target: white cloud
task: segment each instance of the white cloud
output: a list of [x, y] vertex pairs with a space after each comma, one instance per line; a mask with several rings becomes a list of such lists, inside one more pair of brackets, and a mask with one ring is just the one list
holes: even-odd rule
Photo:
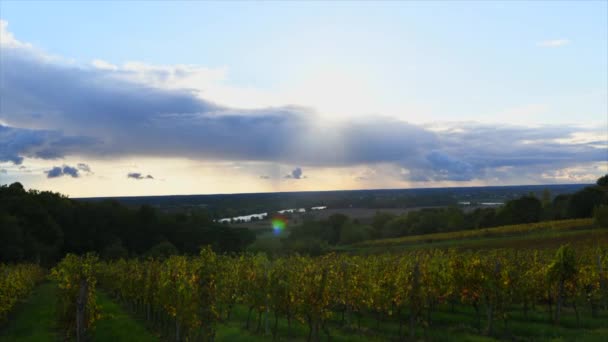
[[545, 172], [540, 175], [544, 181], [561, 182], [567, 183], [570, 182], [574, 183], [585, 182], [592, 183], [597, 180], [598, 176], [608, 172], [608, 163], [602, 162], [597, 163], [592, 163], [583, 165], [579, 165]]
[[0, 45], [13, 48], [31, 48], [31, 45], [18, 41], [11, 32], [8, 31], [8, 22], [0, 19]]
[[553, 48], [560, 47], [570, 44], [572, 42], [568, 39], [555, 39], [551, 40], [547, 40], [537, 43], [538, 46], [543, 47]]
[[91, 64], [95, 67], [95, 68], [103, 70], [109, 70], [114, 71], [118, 70], [118, 67], [117, 66], [103, 60], [98, 59], [94, 59]]

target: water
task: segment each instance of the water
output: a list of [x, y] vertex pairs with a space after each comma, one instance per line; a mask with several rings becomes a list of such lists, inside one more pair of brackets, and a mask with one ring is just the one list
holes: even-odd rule
[[[264, 219], [268, 217], [268, 212], [258, 213], [247, 215], [239, 216], [228, 218], [222, 218], [215, 221], [222, 223], [225, 222], [231, 222], [235, 220], [247, 222], [251, 221], [254, 217], [259, 220]], [[307, 212], [305, 208], [292, 208], [288, 209], [282, 209], [277, 212], [282, 214], [286, 213], [296, 213], [294, 212], [303, 213]], [[311, 207], [311, 210], [323, 210], [327, 208], [326, 206], [318, 206], [314, 207]]]

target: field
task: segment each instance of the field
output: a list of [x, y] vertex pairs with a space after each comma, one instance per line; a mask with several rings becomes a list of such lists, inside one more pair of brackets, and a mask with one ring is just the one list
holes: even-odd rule
[[[574, 219], [572, 220], [550, 221], [530, 224], [514, 225], [480, 229], [410, 236], [395, 238], [365, 241], [349, 247], [355, 249], [376, 248], [380, 249], [389, 248], [395, 249], [406, 248], [410, 249], [423, 248], [437, 248], [441, 247], [470, 248], [476, 245], [483, 248], [532, 247], [538, 247], [538, 240], [555, 240], [559, 243], [564, 243], [581, 240], [591, 242], [596, 239], [604, 240], [606, 231], [593, 230], [593, 219]], [[513, 245], [514, 240], [520, 244]], [[550, 242], [549, 246], [555, 246]]]

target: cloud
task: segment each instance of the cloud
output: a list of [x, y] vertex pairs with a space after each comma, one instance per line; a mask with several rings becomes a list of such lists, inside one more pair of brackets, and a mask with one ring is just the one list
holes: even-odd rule
[[[308, 109], [290, 106], [254, 109], [239, 109], [226, 107], [201, 99], [191, 91], [155, 88], [124, 80], [124, 71], [80, 67], [69, 64], [43, 61], [30, 50], [3, 47], [1, 64], [3, 76], [0, 85], [4, 100], [0, 105], [0, 119], [14, 129], [38, 139], [26, 147], [10, 149], [11, 161], [20, 162], [23, 155], [44, 158], [56, 158], [70, 153], [93, 156], [113, 157], [127, 155], [171, 157], [182, 157], [201, 160], [266, 161], [315, 165], [345, 165], [399, 159], [401, 155], [417, 154], [418, 145], [437, 144], [434, 135], [422, 128], [395, 120], [386, 120], [379, 122], [360, 121], [319, 128], [316, 113]], [[49, 143], [51, 133], [66, 143], [55, 143], [55, 150], [45, 149], [45, 153], [35, 153], [36, 149]], [[62, 146], [75, 141], [74, 148]]]
[[8, 47], [27, 48], [31, 48], [31, 45], [18, 41], [10, 31], [8, 31], [8, 22], [4, 20], [0, 19], [0, 44]]
[[300, 179], [305, 178], [303, 175], [302, 169], [300, 167], [296, 167], [291, 173], [285, 176], [285, 178], [296, 179]]
[[264, 175], [259, 176], [260, 179], [266, 179], [264, 180], [270, 179], [270, 176]]
[[80, 170], [88, 173], [92, 173], [92, 171], [89, 165], [84, 163], [78, 163], [77, 166], [78, 170]]
[[63, 165], [62, 167], [58, 166], [56, 166], [45, 172], [47, 174], [47, 178], [56, 178], [64, 176], [70, 176], [73, 178], [77, 178], [81, 175], [79, 175], [79, 170], [75, 167], [74, 167], [67, 165]]
[[138, 180], [150, 179], [154, 179], [154, 177], [153, 176], [148, 174], [148, 175], [145, 176], [140, 173], [139, 173], [133, 172], [135, 173], [128, 173], [127, 178], [130, 178]]
[[[0, 124], [0, 162], [11, 162], [18, 165], [22, 163], [24, 157], [40, 158], [45, 159], [54, 159], [62, 157], [66, 155], [82, 151], [95, 145], [95, 138], [80, 136], [64, 136], [59, 130], [32, 129], [11, 127]], [[4, 99], [0, 103], [0, 114], [2, 110]], [[0, 93], [4, 95], [0, 87]]]
[[0, 173], [3, 174], [7, 174], [7, 170], [5, 169], [0, 169]]
[[543, 47], [552, 48], [561, 47], [570, 44], [571, 41], [567, 39], [556, 39], [552, 40], [547, 40], [537, 43], [538, 46]]
[[[322, 122], [313, 109], [291, 106], [251, 109], [234, 108], [203, 99], [202, 94], [187, 88], [190, 77], [205, 77], [221, 79], [222, 75], [196, 66], [156, 66], [134, 63], [120, 67], [98, 60], [86, 67], [51, 58], [8, 35], [4, 23], [1, 37], [10, 37], [9, 44], [1, 43], [0, 76], [0, 161], [21, 164], [24, 158], [56, 159], [72, 155], [97, 158], [114, 158], [131, 156], [158, 157], [178, 157], [198, 160], [257, 162], [306, 167], [345, 167], [363, 165], [390, 164], [403, 171], [400, 177], [413, 181], [466, 181], [491, 177], [507, 167], [524, 168], [538, 172], [569, 168], [580, 163], [606, 162], [606, 127], [582, 128], [574, 126], [545, 126], [535, 127], [483, 125], [472, 123], [445, 123], [446, 130], [381, 117], [329, 123]], [[303, 178], [301, 168], [296, 168], [288, 177], [294, 179]], [[128, 178], [138, 179], [153, 178], [137, 173], [129, 173]], [[168, 79], [185, 87], [164, 86]], [[582, 135], [600, 138], [587, 141], [576, 138]], [[82, 165], [75, 168], [88, 173]], [[272, 178], [280, 178], [278, 171]]]
[[68, 166], [64, 166], [63, 171], [63, 172], [65, 175], [69, 175], [75, 178], [79, 177], [79, 171], [77, 168]]
[[63, 176], [63, 171], [62, 167], [55, 166], [57, 167], [54, 167], [50, 170], [46, 171], [47, 175], [47, 178], [55, 178]]

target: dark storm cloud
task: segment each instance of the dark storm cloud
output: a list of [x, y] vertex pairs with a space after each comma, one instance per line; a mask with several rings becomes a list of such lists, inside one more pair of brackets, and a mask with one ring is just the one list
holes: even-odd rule
[[64, 166], [63, 171], [64, 174], [67, 175], [71, 176], [75, 178], [79, 177], [79, 170], [76, 168], [68, 166]]
[[[25, 129], [6, 126], [0, 124], [0, 162], [11, 162], [15, 164], [21, 164], [24, 157], [30, 157], [46, 159], [52, 159], [59, 158], [69, 153], [78, 152], [94, 147], [95, 143], [95, 138], [80, 136], [65, 137], [60, 131], [54, 130], [45, 130]], [[5, 93], [0, 93], [3, 97]], [[4, 102], [4, 99], [0, 105]]]
[[[165, 90], [127, 81], [127, 71], [85, 68], [47, 58], [29, 49], [2, 46], [0, 64], [0, 119], [5, 125], [0, 125], [0, 162], [22, 163], [23, 157], [53, 159], [72, 154], [99, 157], [141, 156], [180, 157], [203, 160], [257, 161], [306, 166], [345, 166], [386, 163], [400, 166], [408, 170], [406, 177], [412, 180], [445, 180], [464, 181], [484, 177], [494, 169], [506, 166], [555, 169], [577, 164], [607, 160], [607, 149], [593, 146], [607, 144], [604, 140], [585, 143], [558, 143], [554, 141], [587, 130], [574, 127], [544, 127], [540, 128], [500, 127], [474, 124], [454, 126], [460, 130], [438, 131], [388, 118], [378, 118], [331, 125], [319, 125], [315, 112], [297, 107], [280, 107], [251, 110], [234, 109], [203, 100], [191, 91]], [[143, 174], [131, 173], [128, 178], [145, 179]], [[75, 173], [68, 169], [68, 176], [87, 169], [77, 165]], [[293, 172], [289, 176], [294, 179], [302, 177], [301, 169], [298, 176]]]
[[153, 179], [155, 178], [153, 176], [148, 174], [149, 175], [144, 176], [143, 174], [139, 173], [128, 173], [127, 178], [135, 179], [136, 180]]
[[[63, 144], [75, 143], [84, 136], [95, 142], [92, 147], [89, 143], [76, 152], [89, 155], [113, 156], [124, 155], [177, 156], [199, 159], [269, 161], [301, 163], [312, 165], [347, 165], [400, 159], [405, 154], [409, 155], [417, 153], [418, 145], [437, 144], [434, 135], [419, 127], [396, 121], [373, 123], [364, 121], [333, 128], [326, 132], [319, 132], [315, 125], [316, 115], [308, 110], [294, 107], [283, 107], [252, 110], [239, 110], [221, 106], [199, 99], [193, 92], [158, 89], [123, 80], [124, 72], [87, 68], [43, 60], [27, 49], [3, 48], [1, 88], [4, 99], [0, 105], [0, 119], [14, 127], [22, 127], [24, 132], [33, 136], [26, 141], [34, 148], [44, 144], [48, 141], [45, 131], [60, 132]], [[45, 149], [31, 156], [42, 158], [55, 158], [67, 154], [60, 144], [54, 149]], [[28, 149], [21, 146], [2, 159], [18, 162]], [[336, 142], [336, 135], [343, 138]]]
[[297, 167], [289, 174], [285, 176], [285, 178], [296, 179], [300, 179], [304, 178], [302, 169], [299, 167]]
[[70, 176], [73, 178], [77, 178], [81, 175], [79, 175], [79, 170], [75, 167], [74, 167], [67, 165], [63, 165], [62, 167], [56, 166], [45, 172], [47, 174], [47, 178], [56, 178], [64, 176]]
[[601, 131], [584, 129], [573, 127], [555, 127], [531, 128], [504, 126], [500, 127], [470, 124], [458, 126], [459, 130], [455, 132], [446, 132], [439, 134], [442, 148], [430, 151], [420, 163], [415, 163], [411, 169], [410, 178], [421, 181], [442, 180], [462, 181], [483, 178], [497, 168], [509, 167], [526, 168], [539, 172], [543, 170], [552, 170], [587, 163], [608, 161], [608, 149], [593, 147], [599, 143], [593, 141], [582, 143], [568, 143], [555, 141], [569, 137], [575, 133], [586, 132], [592, 134], [602, 133]]
[[91, 169], [89, 165], [84, 163], [78, 163], [77, 166], [78, 169], [83, 171], [86, 172], [91, 172]]
[[57, 166], [45, 172], [47, 173], [47, 178], [55, 178], [59, 177], [63, 175], [63, 171], [61, 167], [57, 167]]

